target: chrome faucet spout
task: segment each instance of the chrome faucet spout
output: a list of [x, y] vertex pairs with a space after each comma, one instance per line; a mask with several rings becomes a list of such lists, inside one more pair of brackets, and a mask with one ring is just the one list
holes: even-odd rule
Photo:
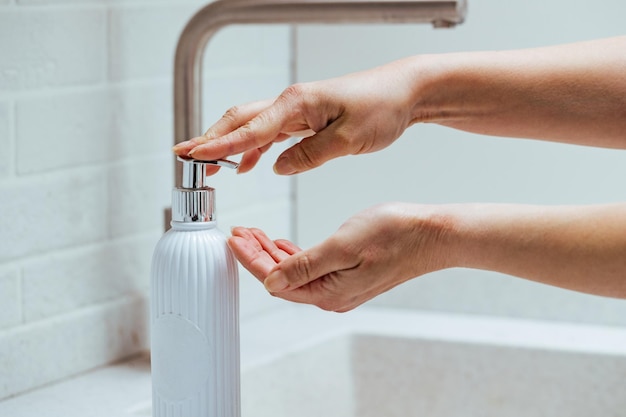
[[[202, 59], [208, 41], [220, 28], [233, 24], [262, 24], [334, 23], [429, 23], [436, 27], [450, 27], [463, 22], [467, 8], [467, 0], [221, 0], [217, 0], [198, 11], [188, 22], [179, 39], [176, 51], [174, 69], [174, 144], [201, 134], [201, 90]], [[177, 166], [175, 180], [178, 185], [182, 176], [181, 166]]]

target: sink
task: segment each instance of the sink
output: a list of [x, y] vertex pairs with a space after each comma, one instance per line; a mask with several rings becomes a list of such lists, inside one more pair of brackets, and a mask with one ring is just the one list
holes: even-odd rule
[[443, 341], [357, 334], [336, 339], [306, 350], [292, 354], [249, 371], [243, 377], [243, 416], [302, 417], [324, 416], [329, 417], [397, 417], [417, 416], [440, 417], [490, 417], [566, 416], [570, 417], [617, 416], [626, 411], [626, 392], [623, 385], [626, 378], [626, 356], [603, 355]]
[[[304, 307], [279, 309], [241, 323], [242, 417], [458, 417], [591, 417], [623, 417], [626, 409], [626, 329], [615, 327], [543, 322], [502, 318], [363, 308], [341, 315]], [[110, 366], [0, 402], [0, 416], [31, 417], [36, 415], [72, 417], [148, 417], [152, 415], [149, 358], [144, 355]]]

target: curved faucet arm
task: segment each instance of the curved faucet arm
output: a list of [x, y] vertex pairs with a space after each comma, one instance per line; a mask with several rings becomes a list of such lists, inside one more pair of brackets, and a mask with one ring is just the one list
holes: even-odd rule
[[[201, 96], [202, 58], [209, 39], [221, 28], [230, 24], [309, 23], [430, 23], [437, 27], [450, 27], [464, 21], [467, 7], [466, 0], [270, 0], [217, 0], [198, 11], [188, 22], [179, 39], [176, 51], [174, 70], [174, 144], [201, 134]], [[178, 184], [182, 174], [177, 166], [176, 180]]]

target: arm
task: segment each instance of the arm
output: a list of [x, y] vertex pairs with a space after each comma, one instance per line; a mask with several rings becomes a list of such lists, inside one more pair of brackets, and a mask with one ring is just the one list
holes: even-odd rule
[[430, 122], [481, 134], [539, 139], [579, 144], [626, 149], [626, 36], [574, 44], [512, 51], [459, 53], [410, 57], [373, 69], [328, 80], [294, 85], [285, 90], [276, 100], [252, 103], [232, 108], [202, 136], [180, 144], [174, 148], [177, 154], [190, 154], [199, 159], [216, 159], [244, 152], [240, 171], [250, 170], [272, 143], [285, 139], [293, 132], [307, 130], [315, 134], [286, 150], [277, 160], [275, 171], [281, 174], [293, 174], [316, 167], [333, 158], [345, 155], [373, 152], [388, 146], [400, 136], [406, 128], [415, 123]]
[[626, 298], [626, 204], [570, 207], [553, 207], [489, 204], [466, 204], [433, 206], [393, 203], [374, 207], [356, 215], [344, 224], [334, 235], [313, 248], [303, 251], [286, 240], [272, 241], [258, 229], [235, 228], [229, 244], [240, 262], [260, 280], [273, 295], [292, 301], [317, 305], [325, 310], [347, 311], [380, 294], [410, 279], [444, 268], [465, 267], [496, 271], [560, 287], [598, 295]]
[[[512, 51], [464, 53], [416, 58], [414, 65], [415, 78], [419, 80], [421, 71], [426, 71], [424, 85], [419, 85], [415, 93], [417, 105], [415, 120], [435, 123], [472, 132], [490, 135], [540, 139], [586, 145], [626, 149], [626, 36], [559, 46]], [[422, 59], [427, 63], [420, 65]]]

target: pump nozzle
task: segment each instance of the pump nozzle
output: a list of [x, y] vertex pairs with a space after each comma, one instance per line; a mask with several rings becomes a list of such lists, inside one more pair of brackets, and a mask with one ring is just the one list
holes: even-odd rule
[[203, 161], [179, 156], [176, 159], [182, 163], [182, 184], [180, 184], [180, 188], [191, 189], [196, 189], [208, 187], [206, 183], [206, 167], [211, 165], [216, 166], [225, 167], [233, 169], [237, 169], [239, 165], [238, 163], [224, 159]]
[[214, 160], [204, 161], [181, 157], [180, 156], [176, 159], [182, 163], [183, 169], [182, 183], [173, 190], [172, 199], [172, 220], [178, 222], [206, 222], [215, 220], [214, 200], [215, 190], [207, 185], [206, 166], [213, 165], [235, 169], [240, 165], [238, 163], [226, 160]]

